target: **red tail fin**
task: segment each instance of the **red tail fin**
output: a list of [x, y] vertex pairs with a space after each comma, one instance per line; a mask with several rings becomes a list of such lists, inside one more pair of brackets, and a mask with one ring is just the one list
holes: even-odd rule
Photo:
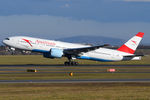
[[144, 35], [144, 33], [142, 32], [137, 33], [139, 34], [135, 34], [137, 35], [132, 38], [119, 48], [116, 50], [120, 51], [132, 54], [134, 54], [135, 51], [138, 46]]

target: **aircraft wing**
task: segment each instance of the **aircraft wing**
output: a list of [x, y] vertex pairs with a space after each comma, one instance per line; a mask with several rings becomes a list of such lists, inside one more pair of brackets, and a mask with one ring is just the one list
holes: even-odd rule
[[66, 54], [77, 55], [83, 52], [87, 52], [95, 50], [101, 47], [109, 46], [109, 44], [103, 44], [105, 45], [93, 46], [89, 47], [77, 48], [68, 49], [64, 49], [64, 53]]

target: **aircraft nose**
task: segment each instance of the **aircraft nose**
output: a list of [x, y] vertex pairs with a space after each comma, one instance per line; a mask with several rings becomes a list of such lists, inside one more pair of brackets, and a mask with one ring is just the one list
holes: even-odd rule
[[6, 45], [7, 45], [10, 39], [8, 38], [5, 39], [1, 42]]
[[3, 44], [7, 44], [7, 40], [3, 40], [2, 42]]
[[3, 44], [8, 45], [9, 40], [3, 40], [3, 42], [2, 40]]

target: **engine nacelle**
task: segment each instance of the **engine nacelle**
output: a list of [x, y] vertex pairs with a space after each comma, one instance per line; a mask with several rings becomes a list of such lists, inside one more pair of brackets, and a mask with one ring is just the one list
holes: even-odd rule
[[43, 53], [43, 56], [47, 58], [61, 58], [63, 55], [63, 50], [56, 48], [52, 48], [49, 52], [45, 53]]

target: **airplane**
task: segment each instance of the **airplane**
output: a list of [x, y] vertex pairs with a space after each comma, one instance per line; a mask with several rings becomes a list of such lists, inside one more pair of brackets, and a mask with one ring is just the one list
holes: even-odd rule
[[25, 36], [16, 36], [5, 38], [3, 41], [4, 44], [11, 47], [20, 49], [24, 50], [28, 50], [30, 51], [43, 53], [43, 57], [54, 59], [52, 58], [58, 58], [67, 57], [68, 59], [69, 60], [63, 63], [68, 66], [73, 65], [78, 65], [78, 62], [75, 62], [74, 59], [82, 59], [98, 61], [107, 62], [123, 61], [136, 60], [141, 60], [141, 57], [144, 55], [140, 55], [134, 54], [138, 46], [144, 35], [144, 33], [143, 32], [139, 32], [124, 44], [120, 47], [117, 49], [112, 49], [106, 48], [107, 44], [97, 46], [85, 45], [81, 44], [64, 42], [51, 40], [42, 39], [38, 38], [34, 38]]

